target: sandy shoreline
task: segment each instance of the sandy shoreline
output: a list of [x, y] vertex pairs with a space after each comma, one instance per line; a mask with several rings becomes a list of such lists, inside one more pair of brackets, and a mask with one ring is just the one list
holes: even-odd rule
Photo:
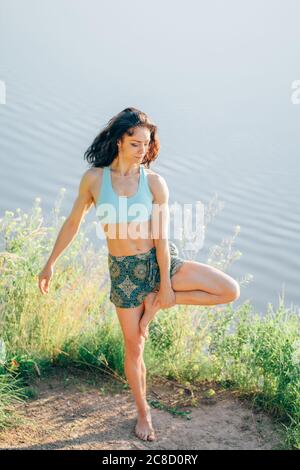
[[[25, 421], [15, 427], [0, 432], [0, 449], [95, 449], [110, 450], [141, 449], [195, 450], [210, 449], [273, 449], [280, 448], [282, 436], [273, 420], [262, 412], [251, 409], [250, 405], [227, 392], [218, 392], [211, 398], [204, 397], [202, 392], [193, 394], [197, 402], [196, 406], [178, 406], [178, 402], [188, 402], [189, 394], [187, 390], [162, 381], [154, 381], [147, 393], [148, 401], [157, 406], [151, 410], [153, 425], [156, 431], [157, 440], [153, 442], [140, 440], [133, 434], [136, 421], [136, 414], [132, 396], [129, 390], [124, 390], [117, 382], [80, 371], [73, 372], [58, 370], [43, 378], [35, 380], [33, 386], [36, 396], [17, 406], [18, 412]], [[178, 410], [191, 412], [181, 416], [165, 410], [173, 408], [176, 401]]]

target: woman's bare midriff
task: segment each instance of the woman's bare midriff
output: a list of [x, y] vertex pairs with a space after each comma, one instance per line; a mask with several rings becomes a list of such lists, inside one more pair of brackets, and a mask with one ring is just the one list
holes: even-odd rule
[[149, 221], [112, 224], [102, 224], [103, 230], [106, 237], [107, 245], [109, 253], [113, 256], [129, 256], [147, 252], [155, 245], [152, 237], [151, 224], [151, 220]]
[[[108, 252], [113, 256], [129, 256], [141, 253], [145, 253], [151, 249], [155, 245], [152, 233], [151, 219], [143, 222], [135, 222], [112, 224], [101, 224], [107, 241]], [[93, 183], [91, 187], [91, 191], [94, 196], [94, 201], [97, 201], [102, 181], [103, 168], [94, 168], [95, 176]], [[149, 183], [151, 188], [151, 180], [148, 178]], [[100, 187], [99, 185], [99, 178], [100, 180]]]

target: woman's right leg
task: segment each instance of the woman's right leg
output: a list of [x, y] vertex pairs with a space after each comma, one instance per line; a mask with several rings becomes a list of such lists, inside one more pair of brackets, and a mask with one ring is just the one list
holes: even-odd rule
[[134, 396], [136, 404], [138, 410], [144, 411], [146, 407], [145, 397], [143, 394], [143, 387], [141, 375], [141, 365], [145, 341], [139, 331], [139, 322], [144, 310], [143, 304], [138, 307], [132, 308], [125, 308], [115, 307], [123, 334], [125, 351], [124, 365], [125, 373]]
[[136, 433], [142, 440], [154, 440], [155, 438], [151, 420], [150, 409], [146, 399], [146, 372], [143, 360], [143, 354], [145, 342], [145, 338], [141, 335], [139, 323], [144, 310], [144, 303], [138, 307], [132, 308], [123, 308], [115, 307], [120, 323], [124, 339], [125, 352], [124, 367], [126, 376], [135, 400], [138, 416], [138, 420], [136, 428]]

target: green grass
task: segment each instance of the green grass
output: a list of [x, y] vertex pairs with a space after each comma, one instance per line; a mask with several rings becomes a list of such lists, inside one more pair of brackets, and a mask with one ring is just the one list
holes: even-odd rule
[[[13, 403], [36, 395], [34, 389], [23, 387], [30, 377], [45, 375], [54, 366], [76, 365], [77, 367], [90, 368], [111, 376], [127, 387], [123, 361], [124, 349], [122, 334], [113, 305], [109, 302], [106, 252], [103, 248], [96, 250], [86, 237], [91, 227], [86, 227], [84, 222], [74, 241], [61, 256], [56, 264], [49, 294], [42, 296], [38, 288], [38, 275], [47, 260], [64, 218], [59, 216], [59, 200], [52, 213], [52, 219], [45, 224], [37, 198], [30, 214], [25, 214], [18, 208], [16, 213], [6, 212], [4, 218], [0, 220], [0, 240], [2, 244], [0, 254], [0, 428], [4, 429], [13, 422]], [[256, 406], [266, 411], [282, 424], [286, 437], [285, 448], [300, 449], [300, 360], [299, 311], [286, 307], [282, 299], [279, 308], [274, 312], [271, 303], [264, 315], [260, 316], [254, 312], [249, 301], [235, 309], [233, 305], [205, 307], [195, 306], [177, 306], [171, 309], [161, 311], [150, 325], [149, 339], [146, 343], [144, 356], [147, 367], [147, 378], [159, 376], [177, 380], [181, 384], [198, 384], [208, 380], [236, 392], [249, 400]], [[226, 262], [222, 249], [218, 255]]]

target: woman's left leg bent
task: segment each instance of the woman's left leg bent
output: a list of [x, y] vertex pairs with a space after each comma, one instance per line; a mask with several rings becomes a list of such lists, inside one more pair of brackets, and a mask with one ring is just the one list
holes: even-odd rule
[[[201, 263], [193, 261], [185, 261], [178, 265], [175, 272], [171, 275], [171, 286], [175, 293], [175, 303], [179, 305], [210, 305], [225, 304], [233, 301], [239, 298], [240, 292], [239, 284], [231, 277], [227, 274], [211, 266]], [[151, 293], [145, 298], [146, 315], [142, 316], [140, 323], [141, 330], [144, 337], [148, 339], [148, 326], [150, 322], [155, 316], [159, 309], [159, 307], [153, 305], [156, 294]]]
[[239, 284], [229, 275], [214, 267], [195, 261], [185, 261], [171, 278], [171, 284], [176, 296], [176, 304], [207, 305], [223, 304], [231, 302], [239, 298], [240, 292]]

